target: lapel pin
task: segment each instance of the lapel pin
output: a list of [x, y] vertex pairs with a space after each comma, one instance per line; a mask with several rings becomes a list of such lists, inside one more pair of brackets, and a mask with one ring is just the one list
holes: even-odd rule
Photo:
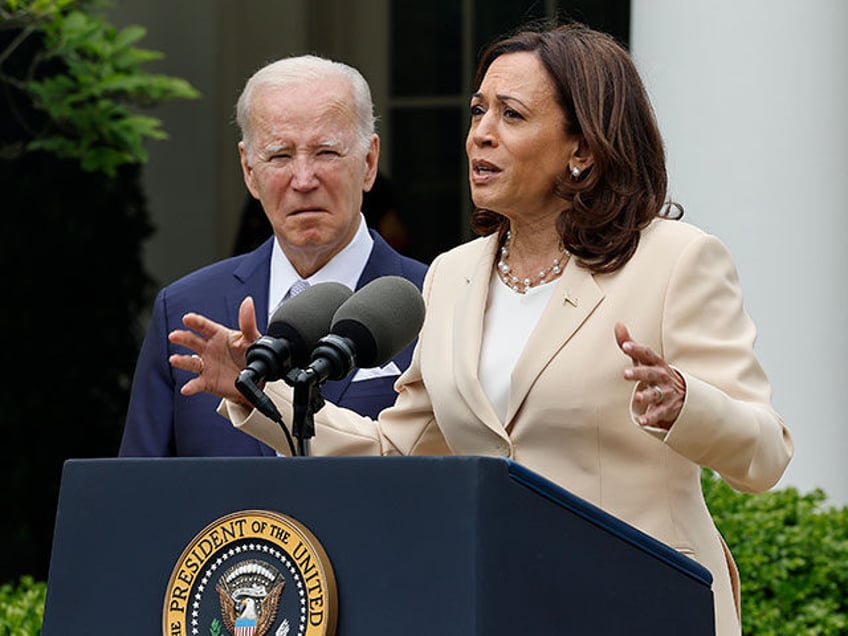
[[572, 305], [573, 307], [577, 308], [578, 304], [578, 300], [577, 297], [571, 295], [570, 290], [566, 290], [563, 300], [563, 304], [568, 303]]

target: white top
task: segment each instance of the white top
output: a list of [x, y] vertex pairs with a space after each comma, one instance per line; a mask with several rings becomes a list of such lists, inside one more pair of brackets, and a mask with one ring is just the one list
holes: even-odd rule
[[533, 287], [521, 294], [511, 290], [494, 271], [490, 283], [484, 323], [479, 369], [479, 380], [499, 419], [504, 422], [506, 415], [511, 384], [511, 373], [532, 332], [554, 292], [556, 280]]
[[[352, 241], [323, 267], [307, 279], [310, 285], [322, 282], [337, 282], [343, 284], [353, 291], [366, 265], [373, 246], [373, 240], [367, 229], [364, 216], [360, 213], [360, 224]], [[275, 239], [270, 264], [268, 317], [271, 317], [290, 288], [300, 278]]]

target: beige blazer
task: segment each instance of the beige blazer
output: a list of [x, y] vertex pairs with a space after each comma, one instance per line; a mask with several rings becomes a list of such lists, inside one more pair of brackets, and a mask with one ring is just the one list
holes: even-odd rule
[[[441, 255], [431, 265], [424, 284], [426, 315], [410, 368], [397, 381], [398, 399], [375, 423], [329, 403], [315, 415], [316, 431], [310, 450], [315, 455], [377, 455], [445, 454], [507, 456], [705, 565], [713, 573], [717, 635], [739, 634], [738, 572], [705, 504], [700, 485], [700, 466], [715, 470], [736, 489], [746, 492], [763, 492], [779, 480], [794, 450], [788, 430], [772, 407], [770, 383], [754, 354], [755, 327], [746, 314], [734, 262], [721, 241], [684, 222], [658, 219], [643, 232], [639, 248], [626, 266], [610, 275], [593, 275], [570, 259], [550, 301], [511, 374], [511, 391], [506, 422], [498, 420], [477, 378], [484, 314], [497, 248], [495, 236], [476, 239]], [[632, 401], [633, 383], [623, 379], [623, 371], [631, 362], [616, 346], [613, 325], [623, 320], [636, 340], [650, 346], [683, 374], [688, 388], [684, 406], [670, 432], [646, 430], [634, 423]], [[237, 426], [286, 454], [288, 449], [277, 425], [226, 400], [218, 410]], [[279, 382], [265, 387], [288, 423], [292, 420], [291, 389]]]

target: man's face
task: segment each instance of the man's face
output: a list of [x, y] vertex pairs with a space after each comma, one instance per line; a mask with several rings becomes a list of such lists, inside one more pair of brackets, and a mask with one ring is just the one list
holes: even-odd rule
[[358, 227], [363, 192], [370, 190], [376, 176], [379, 141], [375, 134], [367, 151], [357, 133], [349, 85], [334, 78], [299, 86], [259, 87], [254, 95], [250, 126], [251, 136], [239, 145], [245, 182], [252, 195], [260, 200], [282, 248], [302, 276], [308, 276], [325, 264], [353, 238]]

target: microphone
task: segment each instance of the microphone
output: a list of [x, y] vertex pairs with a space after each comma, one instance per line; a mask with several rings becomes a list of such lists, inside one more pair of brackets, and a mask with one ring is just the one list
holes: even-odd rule
[[299, 294], [284, 302], [274, 313], [269, 322], [267, 334], [259, 338], [247, 349], [247, 367], [241, 371], [235, 382], [236, 387], [255, 408], [278, 423], [281, 417], [271, 401], [257, 386], [258, 382], [280, 380], [290, 369], [307, 365], [312, 350], [322, 335], [327, 333], [336, 310], [352, 295], [351, 290], [338, 282], [324, 282], [309, 287]]
[[407, 279], [397, 276], [383, 276], [367, 284], [340, 305], [332, 318], [330, 333], [319, 340], [313, 351], [309, 365], [301, 373], [315, 376], [319, 384], [327, 380], [342, 380], [356, 367], [365, 368], [381, 366], [387, 363], [416, 338], [423, 323], [425, 312], [424, 301], [418, 288]]

